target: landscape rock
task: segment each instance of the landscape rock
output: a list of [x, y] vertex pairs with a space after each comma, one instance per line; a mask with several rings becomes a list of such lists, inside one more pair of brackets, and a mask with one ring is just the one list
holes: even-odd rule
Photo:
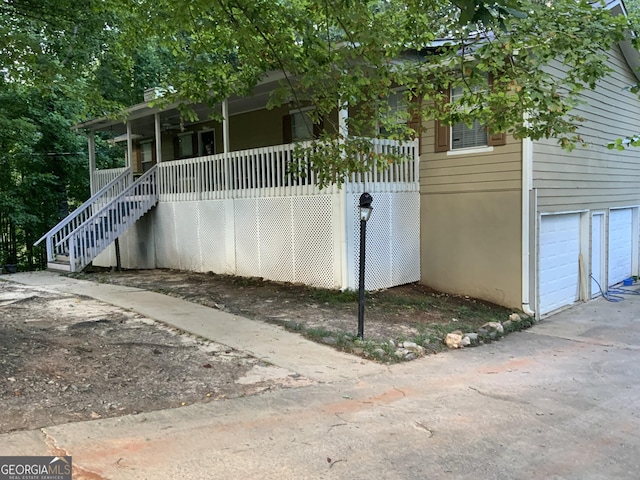
[[463, 344], [464, 342], [466, 347], [467, 346], [473, 347], [478, 346], [482, 343], [480, 337], [477, 333], [471, 332], [469, 333], [464, 333]]
[[462, 332], [458, 331], [448, 333], [445, 338], [444, 343], [450, 348], [454, 349], [461, 348], [462, 341], [463, 337]]
[[337, 340], [336, 338], [331, 336], [327, 336], [322, 338], [322, 343], [326, 344], [327, 345], [337, 345]]
[[464, 335], [461, 341], [461, 346], [464, 347], [469, 346], [471, 343], [471, 341], [469, 337]]
[[513, 322], [519, 322], [521, 319], [520, 315], [517, 313], [513, 313], [509, 316], [509, 320]]
[[482, 327], [483, 329], [487, 329], [489, 331], [498, 332], [496, 333], [502, 334], [504, 333], [504, 329], [501, 323], [497, 322], [486, 322]]
[[510, 331], [514, 329], [513, 322], [510, 320], [506, 320], [508, 321], [503, 322], [502, 326], [503, 326], [504, 331]]
[[403, 344], [403, 348], [416, 355], [417, 356], [421, 356], [423, 355], [425, 351], [424, 347], [423, 347], [419, 345], [414, 342], [404, 342]]
[[470, 332], [472, 333], [466, 333], [465, 336], [469, 338], [472, 344], [473, 343], [478, 342], [479, 338], [479, 335], [476, 333]]

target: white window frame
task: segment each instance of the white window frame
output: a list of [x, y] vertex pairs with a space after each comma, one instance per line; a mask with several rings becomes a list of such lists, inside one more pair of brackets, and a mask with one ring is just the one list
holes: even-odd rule
[[[488, 145], [489, 141], [488, 133], [484, 125], [481, 124], [479, 120], [475, 120], [471, 128], [463, 122], [461, 122], [451, 125], [449, 133], [450, 135], [450, 147], [449, 151], [463, 151], [467, 153], [471, 150], [490, 151], [484, 149], [493, 149]], [[462, 131], [472, 132], [471, 134], [475, 137], [482, 136], [485, 138], [472, 144], [461, 146], [455, 146], [454, 141], [454, 130], [457, 128], [463, 129]], [[461, 86], [450, 89], [450, 100], [453, 104], [454, 100], [463, 94], [457, 94], [456, 90], [462, 91], [463, 86]], [[481, 86], [474, 86], [474, 92], [482, 91]], [[486, 89], [490, 88], [489, 87], [487, 78], [487, 84]], [[482, 135], [477, 134], [482, 131]]]
[[[396, 124], [403, 124], [407, 123], [407, 119], [398, 114], [399, 111], [408, 112], [409, 105], [404, 96], [404, 92], [407, 90], [406, 87], [399, 87], [390, 90], [389, 94], [386, 99], [387, 104], [391, 109], [390, 115], [396, 115]], [[379, 123], [376, 126], [377, 134], [384, 135], [387, 133]], [[395, 105], [392, 105], [391, 100], [395, 98]]]

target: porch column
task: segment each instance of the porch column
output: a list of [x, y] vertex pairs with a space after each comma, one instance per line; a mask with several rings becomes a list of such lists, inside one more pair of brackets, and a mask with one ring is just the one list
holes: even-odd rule
[[345, 139], [348, 135], [348, 128], [347, 124], [348, 114], [348, 109], [343, 106], [339, 106], [338, 117], [338, 131], [341, 136]]
[[[348, 233], [353, 227], [353, 222], [349, 213], [351, 207], [347, 204], [346, 185], [335, 194], [337, 197], [337, 204], [338, 212], [336, 215], [337, 220], [335, 240], [336, 243], [335, 247], [338, 254], [335, 259], [336, 263], [336, 271], [340, 273], [340, 289], [344, 290], [351, 287], [351, 279], [349, 274], [353, 271], [355, 267], [349, 254]], [[348, 114], [348, 108], [343, 105], [338, 105], [338, 132], [341, 137], [340, 141], [344, 142], [348, 135], [348, 128], [347, 124]]]
[[[221, 103], [223, 120], [222, 122], [223, 142], [223, 153], [227, 155], [230, 151], [229, 128], [229, 120], [228, 99], [225, 98]], [[224, 162], [225, 182], [225, 186], [227, 193], [231, 188], [231, 169], [229, 156], [225, 155]], [[235, 270], [235, 263], [234, 268]]]
[[159, 112], [154, 114], [155, 138], [156, 160], [157, 165], [162, 162], [162, 155], [161, 150], [162, 146], [161, 137], [161, 131], [160, 116]]
[[95, 194], [94, 175], [96, 168], [95, 145], [95, 134], [92, 130], [88, 135], [88, 151], [89, 167], [90, 183], [90, 187], [91, 195]]
[[229, 129], [229, 118], [228, 103], [228, 99], [225, 98], [222, 103], [222, 110], [223, 122], [222, 126], [223, 134], [223, 152], [228, 154], [230, 150]]
[[131, 168], [132, 162], [133, 149], [132, 136], [132, 129], [131, 124], [128, 120], [126, 124], [127, 136], [127, 150], [126, 167]]

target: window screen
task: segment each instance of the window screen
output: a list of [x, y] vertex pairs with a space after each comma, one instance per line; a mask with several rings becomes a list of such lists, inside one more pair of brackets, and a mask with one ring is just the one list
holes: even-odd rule
[[308, 115], [308, 111], [296, 111], [291, 113], [292, 129], [292, 137], [293, 141], [309, 140], [313, 138], [313, 123]]
[[[478, 120], [475, 120], [470, 128], [465, 122], [455, 123], [451, 129], [451, 148], [454, 149], [474, 147], [481, 146], [486, 146], [488, 142], [486, 129], [484, 127]], [[457, 87], [452, 90], [451, 97], [453, 102], [454, 101], [461, 97], [463, 92], [461, 87]], [[473, 89], [476, 91], [480, 91], [481, 87], [477, 86]]]
[[474, 147], [487, 145], [487, 135], [486, 130], [481, 123], [476, 119], [470, 129], [465, 123], [458, 123], [453, 125], [451, 130], [452, 136], [452, 141], [451, 143], [452, 149]]
[[187, 133], [179, 135], [179, 155], [181, 158], [193, 156], [193, 133]]

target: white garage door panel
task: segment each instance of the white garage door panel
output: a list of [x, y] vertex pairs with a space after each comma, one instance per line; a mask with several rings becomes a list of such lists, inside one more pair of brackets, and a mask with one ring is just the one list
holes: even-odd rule
[[541, 217], [540, 238], [539, 273], [539, 308], [541, 314], [548, 313], [560, 307], [574, 303], [578, 299], [579, 291], [579, 265], [580, 243], [580, 214], [548, 215]]
[[608, 282], [609, 286], [618, 283], [632, 275], [632, 241], [633, 209], [610, 210], [609, 223], [608, 275]]

